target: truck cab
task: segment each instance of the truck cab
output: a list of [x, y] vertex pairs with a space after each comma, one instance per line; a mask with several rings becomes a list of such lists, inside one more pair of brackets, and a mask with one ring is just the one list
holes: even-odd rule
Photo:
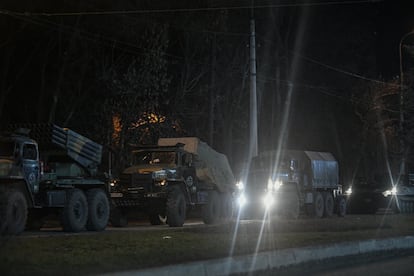
[[181, 145], [176, 146], [150, 147], [145, 147], [136, 149], [131, 152], [131, 165], [122, 172], [118, 185], [113, 186], [111, 195], [115, 198], [120, 197], [116, 201], [121, 205], [128, 205], [127, 198], [139, 198], [143, 200], [135, 202], [144, 206], [149, 204], [150, 199], [160, 199], [164, 198], [168, 192], [169, 187], [185, 182], [188, 188], [195, 192], [195, 169], [192, 165], [192, 161], [193, 157], [191, 153], [184, 151]]
[[28, 189], [32, 195], [38, 193], [39, 189], [39, 183], [41, 176], [41, 164], [39, 158], [38, 144], [35, 141], [23, 135], [17, 134], [9, 137], [4, 137], [0, 139], [0, 178], [7, 179], [13, 178], [16, 179], [24, 179]]

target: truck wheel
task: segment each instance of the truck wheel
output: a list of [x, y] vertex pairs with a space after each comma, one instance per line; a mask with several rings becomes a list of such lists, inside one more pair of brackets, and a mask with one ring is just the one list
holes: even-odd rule
[[325, 192], [323, 193], [324, 201], [324, 216], [327, 217], [331, 217], [333, 216], [334, 208], [334, 201], [333, 196], [331, 192]]
[[287, 205], [286, 216], [291, 219], [296, 219], [299, 217], [300, 211], [300, 206], [299, 197], [296, 191], [292, 191], [288, 197], [287, 197], [289, 201]]
[[407, 213], [406, 210], [406, 204], [404, 200], [399, 200], [400, 209], [400, 213]]
[[104, 191], [98, 188], [96, 189], [92, 189], [87, 191], [88, 210], [88, 219], [86, 225], [87, 230], [92, 231], [103, 231], [106, 227], [108, 223], [110, 210], [108, 198]]
[[224, 222], [228, 222], [233, 216], [234, 208], [233, 204], [233, 200], [231, 194], [227, 193], [224, 193], [220, 195], [221, 209], [221, 217], [223, 221]]
[[83, 191], [78, 189], [71, 189], [66, 191], [66, 200], [65, 204], [63, 208], [61, 221], [62, 225], [64, 231], [69, 232], [79, 232], [84, 230], [86, 223], [88, 219], [88, 206], [87, 199]]
[[124, 227], [128, 225], [128, 221], [126, 213], [122, 210], [116, 207], [111, 210], [110, 219], [112, 226], [117, 227]]
[[7, 218], [7, 203], [6, 198], [7, 200], [7, 194], [5, 190], [0, 190], [0, 235], [3, 235], [7, 225], [6, 216]]
[[179, 187], [173, 187], [169, 193], [168, 196], [166, 206], [167, 218], [167, 222], [170, 227], [179, 227], [183, 226], [186, 216], [186, 203], [184, 195]]
[[149, 216], [149, 220], [152, 226], [153, 225], [159, 225], [164, 224], [167, 220], [167, 218], [158, 213], [150, 213]]
[[324, 213], [324, 200], [322, 195], [320, 192], [316, 192], [315, 194], [314, 201], [314, 213], [316, 217], [321, 218], [323, 217]]
[[339, 196], [337, 200], [337, 212], [338, 216], [343, 217], [346, 215], [346, 211], [347, 205], [346, 200], [344, 196]]
[[208, 196], [207, 203], [202, 207], [203, 219], [204, 223], [207, 224], [212, 224], [217, 223], [217, 222], [221, 215], [220, 209], [220, 200], [217, 191], [209, 191]]
[[10, 190], [4, 194], [2, 201], [2, 206], [0, 210], [0, 216], [2, 220], [1, 230], [1, 234], [10, 235], [15, 235], [19, 234], [24, 231], [26, 223], [28, 211], [27, 202], [25, 197], [22, 192], [15, 190]]

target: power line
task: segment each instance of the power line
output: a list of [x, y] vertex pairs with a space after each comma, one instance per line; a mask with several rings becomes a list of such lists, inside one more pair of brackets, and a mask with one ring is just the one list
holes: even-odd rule
[[[247, 6], [239, 6], [217, 7], [190, 8], [174, 9], [163, 9], [141, 10], [123, 10], [101, 11], [93, 11], [71, 12], [27, 12], [29, 11], [21, 12], [17, 12], [8, 10], [0, 9], [0, 13], [5, 14], [12, 14], [22, 16], [74, 16], [97, 15], [115, 15], [138, 14], [168, 13], [196, 12], [204, 12], [230, 10], [248, 10], [252, 9], [251, 5]], [[298, 7], [326, 6], [341, 5], [363, 4], [370, 3], [382, 2], [384, 0], [361, 0], [359, 1], [331, 1], [327, 2], [305, 3], [276, 4], [264, 5], [255, 5], [253, 8], [256, 9], [275, 8]]]
[[342, 101], [349, 102], [351, 100], [347, 98], [336, 94], [331, 92], [332, 88], [328, 87], [317, 86], [308, 84], [299, 83], [286, 80], [279, 79], [268, 77], [262, 77], [258, 76], [258, 81], [263, 82], [273, 82], [278, 81], [282, 83], [287, 86], [300, 87], [307, 88], [319, 91], [321, 93], [331, 97], [334, 97]]
[[[348, 75], [352, 77], [357, 78], [368, 81], [380, 84], [385, 84], [389, 85], [391, 84], [380, 80], [375, 79], [366, 77], [362, 75], [344, 70], [318, 61], [312, 58], [307, 57], [299, 53], [292, 51], [290, 51], [291, 53], [300, 57], [301, 58], [309, 61], [316, 64], [329, 69], [343, 74]], [[398, 86], [399, 88], [399, 84], [394, 86]]]
[[[146, 48], [124, 41], [111, 37], [106, 36], [102, 34], [95, 33], [71, 26], [66, 25], [57, 23], [46, 19], [35, 18], [31, 17], [24, 17], [16, 15], [11, 15], [11, 16], [20, 20], [26, 21], [46, 28], [51, 28], [55, 30], [63, 30], [67, 32], [77, 32], [81, 36], [87, 40], [97, 43], [102, 42], [106, 44], [111, 47], [114, 47], [128, 53], [137, 55], [141, 55], [147, 53], [156, 52], [153, 50]], [[184, 59], [183, 57], [167, 53], [164, 50], [161, 54], [168, 57], [176, 59]]]
[[[26, 16], [22, 16], [14, 14], [6, 14], [14, 18], [24, 21], [47, 28], [51, 28], [55, 30], [60, 30], [62, 29], [67, 32], [76, 32], [87, 40], [91, 41], [96, 43], [101, 42], [110, 46], [110, 47], [114, 47], [127, 53], [139, 55], [154, 52], [154, 50], [139, 46], [126, 41], [120, 40], [116, 38], [93, 32], [56, 22], [43, 18]], [[231, 32], [219, 31], [201, 30], [191, 29], [186, 29], [180, 28], [183, 30], [190, 32], [206, 33], [223, 35], [236, 36], [249, 36], [249, 34], [243, 33]], [[185, 57], [169, 53], [163, 51], [160, 53], [164, 56], [177, 60], [184, 60]], [[200, 61], [192, 62], [190, 64], [203, 65], [211, 65], [208, 63]], [[177, 27], [171, 26], [174, 28], [181, 29]]]
[[[352, 72], [336, 67], [330, 65], [316, 60], [316, 59], [311, 58], [304, 55], [295, 51], [288, 49], [287, 50], [287, 51], [301, 58], [310, 62], [326, 68], [349, 76], [367, 81], [384, 85], [390, 85], [398, 87], [400, 87], [400, 85], [396, 84], [391, 84], [387, 82], [376, 79], [371, 78]], [[263, 38], [264, 37], [259, 34], [256, 35], [260, 36], [262, 41], [269, 43], [275, 43], [274, 41]]]

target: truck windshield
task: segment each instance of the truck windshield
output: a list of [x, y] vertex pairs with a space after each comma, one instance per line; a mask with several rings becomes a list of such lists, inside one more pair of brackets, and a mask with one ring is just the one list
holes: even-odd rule
[[289, 168], [289, 160], [285, 159], [283, 159], [279, 160], [279, 164], [277, 164], [277, 168], [275, 168], [276, 164], [275, 163], [275, 158], [270, 157], [266, 156], [267, 157], [256, 157], [252, 162], [251, 167], [253, 171], [261, 171], [263, 170], [268, 171], [272, 171], [276, 169], [279, 170], [288, 170]]
[[176, 152], [172, 151], [171, 152], [161, 151], [138, 151], [133, 153], [133, 157], [132, 159], [133, 165], [152, 164], [160, 164], [158, 163], [167, 164], [176, 164]]
[[14, 153], [15, 143], [11, 141], [0, 141], [0, 156], [7, 157], [12, 157]]

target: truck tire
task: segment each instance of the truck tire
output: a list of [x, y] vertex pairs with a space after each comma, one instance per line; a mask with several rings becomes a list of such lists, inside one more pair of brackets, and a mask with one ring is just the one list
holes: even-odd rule
[[186, 201], [183, 193], [179, 187], [172, 187], [168, 195], [166, 205], [167, 220], [167, 224], [171, 227], [179, 227], [183, 226], [186, 216]]
[[221, 218], [225, 223], [230, 221], [232, 219], [234, 210], [233, 201], [232, 197], [230, 193], [222, 193], [224, 194], [220, 194], [221, 212]]
[[324, 217], [332, 217], [334, 212], [334, 201], [333, 196], [331, 192], [325, 192], [323, 193], [324, 201]]
[[28, 211], [27, 203], [26, 199], [24, 195], [21, 191], [13, 190], [9, 190], [3, 195], [2, 202], [0, 209], [0, 217], [2, 221], [1, 229], [1, 234], [8, 235], [17, 235], [24, 231], [26, 223]]
[[296, 191], [291, 191], [287, 197], [288, 201], [287, 205], [287, 209], [285, 211], [286, 217], [290, 219], [296, 219], [299, 217], [300, 213], [300, 206], [299, 197]]
[[5, 190], [1, 189], [0, 192], [0, 235], [3, 235], [7, 225], [6, 217], [7, 211], [6, 213], [7, 208], [7, 204], [6, 197], [7, 194]]
[[233, 218], [234, 214], [234, 203], [233, 198], [230, 193], [225, 193], [221, 195], [221, 216], [223, 220], [223, 222], [228, 222]]
[[128, 221], [126, 213], [121, 209], [115, 207], [111, 210], [110, 219], [111, 225], [115, 227], [124, 227], [128, 225]]
[[153, 225], [160, 225], [166, 223], [167, 219], [166, 216], [164, 216], [158, 213], [149, 213], [149, 220], [152, 226]]
[[338, 196], [336, 204], [337, 212], [338, 216], [343, 217], [346, 215], [346, 211], [347, 207], [346, 198], [343, 196]]
[[217, 223], [221, 215], [221, 208], [220, 199], [218, 194], [217, 191], [209, 191], [208, 196], [207, 202], [206, 204], [202, 206], [202, 212], [203, 222], [206, 224], [212, 224]]
[[110, 211], [109, 202], [108, 198], [106, 194], [102, 189], [97, 188], [93, 189], [87, 191], [88, 211], [88, 219], [86, 225], [86, 229], [90, 231], [103, 231], [106, 227], [108, 223], [109, 219]]
[[316, 192], [314, 198], [314, 204], [313, 202], [314, 208], [314, 213], [315, 217], [322, 218], [324, 214], [324, 199], [321, 193], [322, 192]]
[[75, 188], [76, 189], [71, 189], [66, 191], [66, 201], [62, 211], [61, 223], [64, 231], [69, 232], [79, 232], [85, 229], [85, 226], [88, 219], [88, 204], [87, 199], [83, 191], [79, 189]]

